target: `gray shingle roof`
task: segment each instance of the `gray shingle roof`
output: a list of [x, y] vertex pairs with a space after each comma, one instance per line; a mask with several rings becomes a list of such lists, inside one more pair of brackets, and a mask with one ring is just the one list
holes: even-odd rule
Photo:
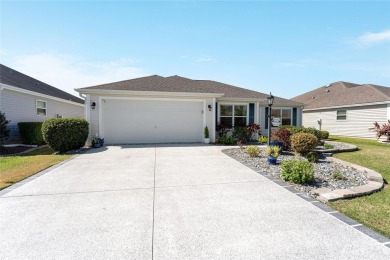
[[83, 104], [84, 104], [84, 100], [81, 99], [61, 90], [54, 87], [24, 74], [10, 68], [4, 65], [0, 64], [0, 83], [6, 84], [12, 86], [27, 90], [54, 97]]
[[361, 84], [363, 85], [339, 81], [326, 86], [321, 87], [293, 98], [291, 99], [305, 104], [305, 109], [312, 109], [329, 107], [340, 106], [346, 106], [350, 105], [370, 103], [390, 101], [390, 87], [379, 86], [370, 84]]
[[[193, 80], [188, 78], [177, 76], [163, 77], [156, 75], [144, 77], [111, 83], [94, 86], [83, 88], [80, 90], [117, 90], [140, 91], [174, 92], [195, 93], [217, 93], [224, 94], [222, 98], [238, 98], [259, 99], [259, 103], [267, 103], [268, 94], [242, 88], [231, 85], [209, 80]], [[286, 99], [275, 97], [275, 104], [279, 103], [280, 104], [294, 106], [301, 106], [301, 103]]]

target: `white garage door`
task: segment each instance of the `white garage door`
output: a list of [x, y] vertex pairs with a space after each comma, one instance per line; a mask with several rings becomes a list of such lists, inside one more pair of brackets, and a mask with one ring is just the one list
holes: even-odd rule
[[102, 102], [102, 124], [104, 137], [107, 144], [125, 144], [148, 143], [196, 142], [202, 142], [203, 126], [202, 102], [164, 101], [144, 101], [107, 99]]

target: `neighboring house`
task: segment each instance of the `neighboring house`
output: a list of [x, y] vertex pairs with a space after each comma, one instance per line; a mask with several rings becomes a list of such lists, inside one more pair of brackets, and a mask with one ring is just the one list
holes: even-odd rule
[[10, 140], [14, 140], [19, 138], [17, 127], [17, 122], [42, 122], [50, 118], [61, 117], [84, 118], [84, 100], [83, 100], [72, 95], [47, 84], [0, 64], [0, 111], [6, 115], [7, 120], [11, 121], [8, 125], [10, 129]]
[[390, 118], [390, 88], [388, 87], [366, 84], [362, 85], [339, 81], [319, 88], [314, 90], [293, 98], [294, 101], [301, 102], [305, 104], [303, 111], [303, 120], [302, 124], [306, 127], [314, 127], [318, 129], [329, 131], [333, 135], [369, 138], [375, 138], [375, 134], [373, 131], [373, 122], [386, 123]]
[[[214, 143], [216, 136], [215, 130], [217, 123], [222, 122], [232, 126], [256, 123], [261, 125], [262, 133], [266, 135], [268, 127], [266, 117], [268, 111], [267, 94], [257, 92], [210, 80], [194, 80], [178, 76], [164, 77], [155, 75], [146, 77], [89, 87], [76, 89], [80, 93], [85, 95], [85, 113], [87, 121], [90, 122], [90, 136], [98, 136], [105, 139], [107, 144], [198, 142], [202, 142], [204, 129], [207, 125], [210, 132], [210, 140]], [[272, 111], [274, 116], [279, 116], [284, 124], [293, 125], [300, 125], [302, 104], [294, 101], [276, 97]]]

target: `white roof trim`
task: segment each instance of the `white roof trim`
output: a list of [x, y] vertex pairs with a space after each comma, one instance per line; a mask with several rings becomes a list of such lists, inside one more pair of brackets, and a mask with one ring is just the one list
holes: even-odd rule
[[375, 105], [390, 104], [390, 100], [388, 101], [375, 102], [369, 103], [354, 104], [348, 105], [335, 106], [325, 107], [317, 108], [305, 109], [304, 107], [303, 111], [308, 111], [325, 110], [329, 109], [346, 108], [351, 107], [368, 106]]
[[32, 91], [27, 90], [9, 85], [2, 83], [0, 83], [0, 87], [3, 89], [6, 89], [26, 94], [38, 96], [44, 98], [53, 100], [79, 106], [84, 107], [84, 104], [83, 104], [76, 102], [59, 98], [44, 94]]
[[116, 94], [122, 94], [140, 96], [160, 96], [181, 97], [206, 97], [213, 98], [220, 97], [224, 95], [223, 93], [207, 93], [185, 92], [174, 92], [152, 91], [140, 91], [122, 90], [118, 90], [98, 89], [85, 89], [79, 88], [74, 90], [76, 91], [83, 94], [103, 94], [107, 95], [111, 94], [115, 95]]
[[[262, 106], [267, 106], [268, 108], [268, 102], [266, 98], [265, 99], [255, 98], [239, 98], [227, 97], [217, 98], [216, 102], [243, 102], [258, 103]], [[286, 103], [278, 102], [275, 103], [275, 100], [273, 106], [286, 107], [298, 107], [300, 108], [304, 105], [302, 104], [294, 104], [296, 105]]]

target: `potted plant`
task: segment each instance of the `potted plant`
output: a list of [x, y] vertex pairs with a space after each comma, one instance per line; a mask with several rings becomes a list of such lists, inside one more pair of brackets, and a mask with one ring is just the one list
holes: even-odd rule
[[271, 146], [275, 146], [279, 147], [280, 152], [282, 151], [283, 147], [283, 142], [280, 141], [279, 138], [275, 137], [271, 137], [270, 147]]
[[99, 148], [100, 146], [100, 140], [98, 139], [101, 139], [97, 137], [93, 137], [92, 140], [92, 147], [95, 148]]
[[205, 144], [209, 144], [210, 142], [209, 135], [209, 131], [207, 125], [204, 130], [204, 142]]
[[267, 148], [268, 162], [273, 165], [276, 165], [277, 159], [280, 153], [280, 147], [278, 146], [268, 146]]

